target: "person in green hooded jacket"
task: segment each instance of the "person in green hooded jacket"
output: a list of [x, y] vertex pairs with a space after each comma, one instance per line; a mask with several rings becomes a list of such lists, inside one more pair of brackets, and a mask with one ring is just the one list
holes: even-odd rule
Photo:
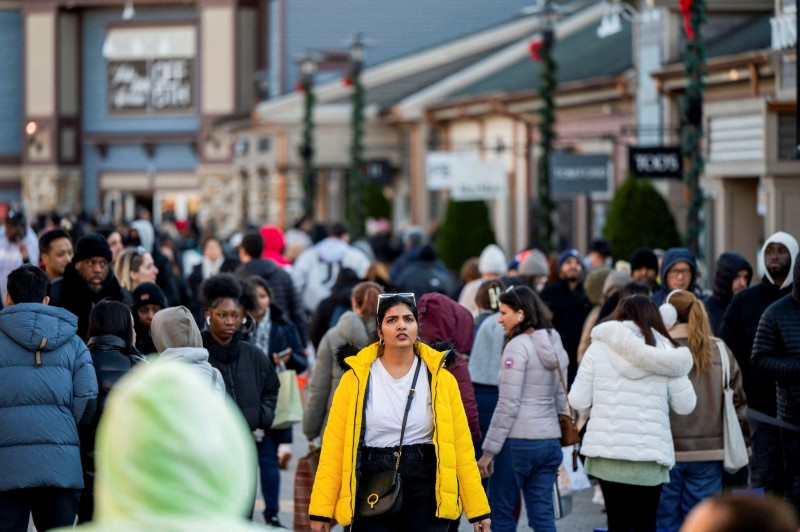
[[92, 523], [77, 528], [82, 531], [118, 531], [139, 532], [190, 531], [195, 532], [264, 530], [264, 526], [249, 522], [242, 517], [249, 513], [256, 481], [256, 455], [250, 432], [238, 408], [227, 396], [217, 393], [194, 371], [178, 361], [138, 366], [115, 387], [108, 397], [104, 415], [99, 425], [96, 447], [95, 515]]

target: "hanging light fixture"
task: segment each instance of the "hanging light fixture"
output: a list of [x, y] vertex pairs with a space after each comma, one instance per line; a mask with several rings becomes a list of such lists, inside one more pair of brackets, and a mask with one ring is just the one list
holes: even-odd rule
[[133, 0], [126, 0], [124, 6], [122, 14], [122, 20], [130, 20], [134, 18], [135, 14], [135, 10], [133, 4]]

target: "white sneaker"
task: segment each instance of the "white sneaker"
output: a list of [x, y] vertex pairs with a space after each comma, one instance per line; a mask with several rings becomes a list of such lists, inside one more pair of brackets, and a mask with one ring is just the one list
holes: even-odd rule
[[595, 487], [594, 492], [592, 499], [592, 504], [597, 504], [603, 506], [605, 505], [604, 498], [601, 487], [598, 483]]

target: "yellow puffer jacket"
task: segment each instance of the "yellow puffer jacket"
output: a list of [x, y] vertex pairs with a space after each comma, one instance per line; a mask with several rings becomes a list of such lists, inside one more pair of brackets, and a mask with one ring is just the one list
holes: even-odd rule
[[[436, 517], [453, 520], [459, 517], [463, 508], [469, 521], [474, 522], [489, 517], [490, 510], [475, 459], [470, 431], [456, 380], [444, 367], [443, 353], [417, 341], [414, 348], [431, 372], [431, 391], [434, 429], [433, 437], [437, 458], [436, 487]], [[310, 519], [328, 522], [333, 516], [343, 527], [351, 523], [355, 507], [357, 456], [362, 424], [363, 404], [370, 367], [378, 355], [378, 343], [374, 343], [344, 361], [352, 368], [344, 374], [335, 393], [324, 437], [320, 460], [313, 487], [309, 509]]]

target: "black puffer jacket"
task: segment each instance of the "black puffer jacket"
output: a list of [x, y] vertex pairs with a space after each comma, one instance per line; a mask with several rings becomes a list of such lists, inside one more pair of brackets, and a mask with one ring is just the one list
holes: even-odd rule
[[592, 307], [591, 303], [585, 293], [583, 283], [579, 283], [574, 291], [570, 289], [568, 283], [562, 278], [542, 289], [541, 297], [553, 314], [552, 324], [561, 337], [564, 348], [569, 356], [568, 377], [568, 386], [573, 381], [577, 372], [577, 352], [583, 325]]
[[253, 275], [258, 275], [264, 279], [272, 290], [272, 301], [286, 313], [286, 317], [295, 325], [300, 333], [304, 345], [307, 339], [307, 322], [300, 298], [294, 286], [291, 276], [273, 261], [268, 259], [255, 259], [239, 266], [238, 271]]
[[759, 323], [753, 347], [752, 358], [753, 366], [767, 377], [777, 381], [777, 414], [782, 419], [797, 423], [800, 419], [800, 286], [800, 268], [794, 268], [793, 294], [785, 296], [769, 307], [764, 313]]
[[226, 390], [239, 407], [251, 430], [262, 429], [267, 430], [272, 426], [279, 387], [279, 382], [273, 363], [255, 346], [242, 340], [239, 332], [228, 345], [223, 345], [214, 340], [209, 331], [205, 329], [202, 333], [204, 347], [209, 350], [209, 361], [212, 366], [220, 371], [226, 386]]
[[752, 279], [753, 271], [751, 266], [742, 254], [731, 252], [721, 253], [717, 260], [715, 276], [713, 281], [712, 294], [703, 300], [706, 308], [714, 335], [718, 335], [720, 330], [725, 311], [733, 298], [732, 283], [739, 271], [744, 270], [748, 272], [747, 281], [748, 287]]
[[742, 371], [743, 382], [749, 408], [774, 416], [776, 412], [775, 389], [774, 380], [766, 378], [755, 371], [751, 363], [751, 355], [758, 325], [764, 311], [773, 303], [782, 297], [791, 293], [791, 286], [781, 289], [775, 286], [765, 275], [760, 284], [744, 289], [732, 299], [724, 315], [719, 335], [733, 352]]

